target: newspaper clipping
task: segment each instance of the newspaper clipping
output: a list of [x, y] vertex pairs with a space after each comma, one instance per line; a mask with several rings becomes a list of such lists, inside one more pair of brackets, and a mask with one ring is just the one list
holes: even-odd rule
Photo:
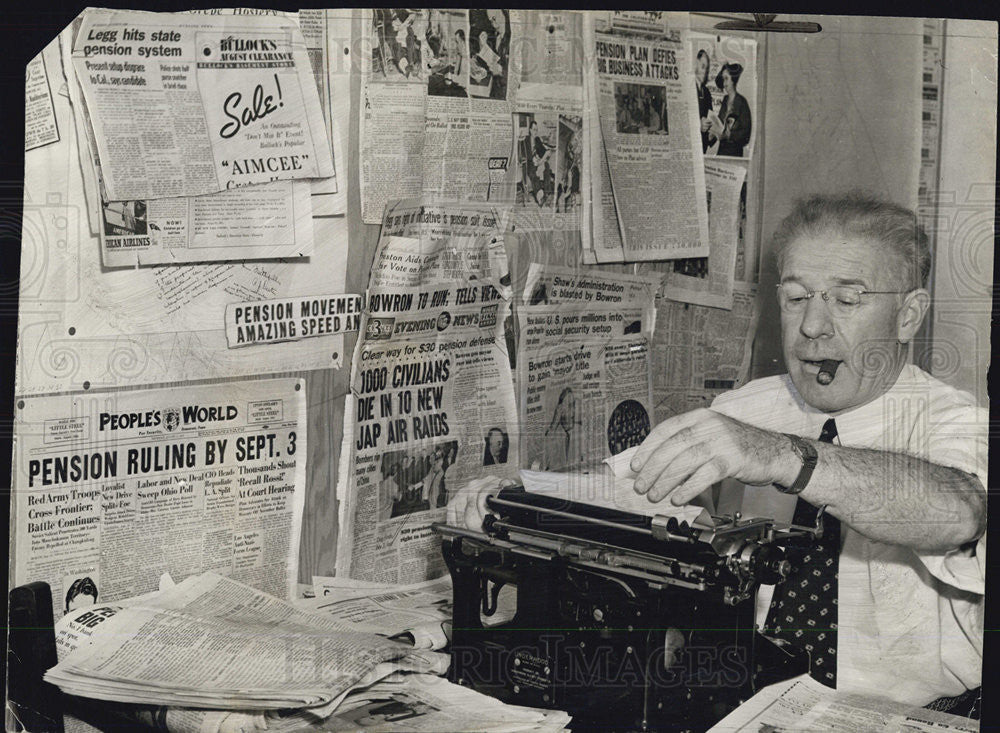
[[589, 222], [585, 225], [589, 230], [589, 236], [584, 236], [584, 263], [591, 264], [627, 261], [612, 182], [607, 150], [600, 128], [599, 114], [589, 85], [585, 85], [587, 141], [589, 166], [584, 169], [589, 184], [586, 188], [590, 191]]
[[478, 203], [442, 201], [429, 197], [395, 201], [386, 208], [371, 273], [370, 292], [390, 290], [394, 287], [414, 287], [452, 281], [472, 281], [486, 279], [503, 292], [509, 295], [510, 277], [504, 240], [508, 217], [508, 209]]
[[531, 263], [524, 283], [523, 306], [519, 311], [520, 329], [517, 382], [522, 420], [522, 464], [541, 471], [564, 471], [592, 465], [643, 441], [652, 424], [649, 347], [655, 317], [654, 298], [660, 279], [658, 275], [622, 275]]
[[426, 9], [376, 8], [363, 11], [362, 101], [359, 110], [361, 125], [361, 195], [363, 221], [378, 224], [388, 200], [428, 194], [456, 200], [508, 202], [512, 151], [512, 103], [517, 91], [519, 65], [510, 62], [512, 49], [520, 49], [518, 11], [495, 9]]
[[720, 160], [705, 160], [706, 195], [709, 217], [710, 251], [707, 257], [677, 259], [663, 264], [643, 265], [666, 273], [664, 280], [664, 295], [672, 300], [730, 310], [733, 302], [733, 287], [736, 274], [737, 256], [745, 230], [746, 210], [746, 168], [741, 165], [726, 164]]
[[298, 258], [309, 257], [313, 252], [312, 210], [308, 182], [276, 182], [269, 184], [237, 189], [204, 196], [146, 200], [112, 201], [101, 199], [101, 240], [104, 265], [108, 267], [132, 267], [140, 265]]
[[754, 144], [754, 123], [757, 118], [756, 67], [757, 43], [752, 38], [691, 32], [688, 37], [698, 103], [700, 134], [703, 153], [708, 156], [724, 156], [748, 159], [752, 157]]
[[584, 213], [585, 143], [583, 93], [583, 14], [576, 11], [521, 11], [523, 33], [520, 56], [521, 78], [514, 119], [514, 204], [512, 221], [519, 230], [580, 230]]
[[125, 201], [206, 194], [269, 181], [334, 176], [330, 145], [302, 34], [292, 18], [275, 15], [194, 15], [89, 9], [73, 46], [73, 64], [92, 118], [109, 201]]
[[717, 395], [746, 383], [749, 373], [752, 344], [758, 321], [757, 286], [737, 281], [734, 285], [732, 310], [692, 305], [663, 298], [659, 303], [653, 345], [653, 358], [657, 366], [653, 378], [653, 388], [656, 401], [656, 422], [696, 408], [708, 407]]
[[359, 330], [362, 307], [362, 296], [345, 294], [335, 296], [295, 298], [230, 304], [226, 306], [226, 334], [229, 347], [234, 348], [256, 344], [283, 342]]
[[56, 616], [88, 603], [112, 601], [156, 589], [159, 576], [166, 571], [178, 579], [210, 569], [278, 596], [289, 597], [297, 583], [298, 546], [305, 487], [306, 424], [302, 381], [290, 379], [245, 381], [153, 390], [26, 398], [18, 412], [14, 476], [16, 542], [14, 583], [42, 580], [51, 585]]
[[693, 88], [685, 79], [689, 68], [686, 48], [680, 29], [674, 28], [654, 38], [596, 31], [594, 35], [595, 71], [588, 74], [600, 122], [600, 131], [606, 148], [611, 181], [626, 261], [656, 260], [708, 256], [708, 224], [696, 102]]
[[414, 674], [386, 679], [347, 697], [335, 716], [324, 722], [322, 730], [332, 733], [357, 733], [361, 731], [406, 731], [410, 733], [438, 733], [442, 731], [477, 731], [481, 733], [556, 733], [566, 730], [571, 717], [563, 711], [510, 705], [461, 685], [434, 676]]
[[903, 731], [910, 733], [973, 733], [980, 730], [979, 721], [935, 710], [896, 702], [888, 699], [833, 690], [807, 676], [803, 675], [764, 688], [710, 729], [710, 733], [759, 733], [763, 731], [842, 731], [848, 728], [876, 733]]
[[314, 78], [317, 86], [328, 137], [333, 151], [334, 169], [341, 175], [323, 179], [314, 179], [310, 182], [314, 215], [327, 217], [346, 214], [346, 192], [347, 178], [342, 169], [346, 145], [345, 134], [349, 131], [351, 100], [350, 88], [351, 42], [352, 9], [342, 8], [329, 9], [301, 8], [296, 15], [304, 39]]
[[338, 578], [313, 578], [314, 598], [300, 600], [295, 603], [299, 608], [332, 616], [348, 628], [412, 641], [415, 648], [441, 650], [447, 646], [451, 635], [453, 589], [450, 574], [438, 578], [408, 585], [375, 584]]
[[[82, 99], [69, 66], [69, 29], [60, 35], [63, 46], [53, 40], [41, 54], [55, 90], [65, 86], [70, 95], [55, 93], [52, 98], [61, 139], [25, 153], [25, 202], [22, 221], [17, 393], [22, 395], [316, 369], [340, 365], [344, 338], [335, 334], [289, 343], [278, 349], [263, 344], [229, 350], [224, 325], [224, 310], [229, 303], [344, 292], [347, 224], [343, 217], [316, 220], [330, 226], [322, 244], [309, 256], [267, 260], [183, 264], [180, 255], [200, 250], [169, 250], [170, 265], [134, 268], [136, 254], [130, 254], [130, 269], [103, 266], [100, 242], [101, 198], [85, 132], [81, 132]], [[244, 216], [243, 207], [215, 209], [211, 194], [191, 203], [211, 219], [217, 231], [247, 232], [236, 220]], [[272, 187], [310, 184], [281, 181], [239, 189], [258, 201], [261, 210], [290, 208], [290, 190], [265, 199], [264, 192]], [[226, 250], [236, 256], [240, 249], [228, 240]], [[155, 201], [169, 206], [184, 199]], [[259, 240], [254, 236], [242, 240], [251, 245]], [[187, 227], [201, 226], [189, 219]], [[305, 231], [313, 230], [306, 218]]]
[[44, 55], [39, 53], [26, 67], [25, 84], [25, 151], [27, 151], [59, 141], [60, 135], [53, 105], [51, 84], [47, 72]]
[[462, 482], [485, 475], [517, 476], [518, 426], [509, 355], [514, 339], [510, 279], [503, 241], [506, 213], [484, 204], [416, 199], [396, 202], [386, 208], [352, 369], [352, 393], [345, 411], [344, 445], [338, 484], [347, 488], [341, 507], [341, 530], [337, 556], [338, 576], [382, 582], [411, 583], [436, 577], [444, 572], [437, 539], [429, 525], [443, 519], [446, 502]]
[[523, 304], [529, 308], [540, 305], [587, 304], [594, 310], [644, 309], [647, 321], [652, 325], [654, 314], [654, 298], [661, 282], [661, 276], [655, 273], [638, 275], [617, 273], [541, 264], [533, 261], [528, 267], [523, 294]]
[[521, 333], [518, 352], [518, 379], [522, 424], [522, 462], [534, 470], [565, 471], [601, 462], [606, 456], [642, 442], [652, 425], [648, 339], [642, 332], [642, 312], [638, 310], [596, 311], [586, 306], [541, 306], [521, 313]]
[[352, 422], [347, 506], [348, 522], [345, 540], [338, 549], [338, 571], [363, 580], [406, 583], [434, 577], [445, 571], [437, 537], [429, 525], [442, 520], [449, 498], [464, 481], [484, 475], [516, 476], [518, 426], [503, 327], [511, 306], [492, 285], [485, 283], [440, 285], [432, 289], [396, 288], [390, 293], [370, 293], [354, 372], [348, 417]]
[[[199, 262], [306, 257], [313, 252], [312, 201], [309, 181], [277, 181], [257, 186], [241, 186], [217, 193], [200, 196], [112, 201], [108, 198], [97, 140], [83, 91], [72, 64], [72, 45], [82, 25], [82, 14], [60, 36], [63, 74], [71, 103], [77, 136], [88, 143], [78, 147], [92, 231], [100, 236], [103, 264], [108, 267]], [[328, 179], [336, 187], [336, 177]]]

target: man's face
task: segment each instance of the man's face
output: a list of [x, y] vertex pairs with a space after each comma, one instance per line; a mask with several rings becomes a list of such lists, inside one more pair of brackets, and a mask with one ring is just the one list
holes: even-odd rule
[[[797, 313], [781, 312], [783, 352], [790, 377], [798, 392], [809, 405], [828, 413], [837, 413], [869, 402], [891, 388], [905, 361], [906, 350], [897, 340], [897, 311], [904, 296], [878, 294], [865, 296], [850, 316], [838, 318], [820, 294], [806, 301], [805, 309]], [[822, 291], [836, 285], [850, 285], [862, 290], [903, 290], [901, 258], [880, 243], [833, 230], [816, 234], [803, 234], [787, 244], [780, 281], [798, 283], [809, 291]], [[821, 385], [816, 380], [821, 360], [832, 359], [841, 362], [830, 385]]]
[[696, 80], [702, 84], [706, 83], [708, 77], [709, 61], [707, 55], [703, 55], [696, 59], [696, 68], [695, 72]]
[[503, 435], [497, 431], [492, 431], [489, 436], [489, 447], [492, 454], [497, 454], [501, 451], [503, 443]]
[[490, 9], [485, 12], [487, 12], [487, 16], [496, 33], [502, 33], [505, 25], [504, 16], [502, 10]]

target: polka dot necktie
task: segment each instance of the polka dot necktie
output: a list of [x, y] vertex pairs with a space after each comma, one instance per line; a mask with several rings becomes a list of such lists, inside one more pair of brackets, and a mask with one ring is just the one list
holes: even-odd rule
[[[810, 675], [823, 684], [836, 689], [836, 666], [838, 611], [837, 603], [840, 542], [840, 521], [826, 513], [823, 518], [824, 528], [823, 535], [805, 550], [798, 569], [776, 587], [765, 625], [768, 635], [783, 640], [808, 653], [810, 660]], [[819, 509], [799, 497], [792, 521], [795, 525], [814, 526]], [[834, 419], [827, 419], [818, 441], [832, 443], [838, 432]]]

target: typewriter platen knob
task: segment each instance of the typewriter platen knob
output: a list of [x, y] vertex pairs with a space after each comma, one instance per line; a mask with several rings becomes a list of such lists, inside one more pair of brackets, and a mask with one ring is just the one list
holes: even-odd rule
[[739, 556], [741, 566], [756, 582], [766, 584], [774, 584], [782, 581], [792, 572], [792, 565], [785, 557], [781, 549], [771, 544], [762, 545], [755, 542], [745, 544]]
[[761, 549], [766, 551], [760, 553], [759, 574], [759, 582], [767, 584], [773, 584], [784, 581], [791, 573], [794, 565], [784, 556], [782, 551], [772, 546], [767, 546]]

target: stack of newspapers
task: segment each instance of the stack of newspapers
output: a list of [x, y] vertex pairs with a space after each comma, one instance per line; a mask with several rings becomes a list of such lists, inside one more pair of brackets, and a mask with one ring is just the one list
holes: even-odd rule
[[95, 605], [69, 612], [55, 625], [59, 662], [44, 678], [69, 694], [116, 703], [114, 710], [139, 722], [165, 724], [168, 730], [207, 733], [235, 730], [449, 730], [474, 728], [501, 731], [561, 731], [570, 721], [564, 713], [509, 706], [441, 679], [449, 663], [445, 654], [362, 631], [331, 614], [307, 610], [210, 571], [152, 593], [113, 605]]
[[92, 606], [69, 613], [58, 622], [56, 631], [60, 662], [46, 673], [46, 679], [68, 693], [98, 699], [135, 703], [229, 709], [323, 708], [331, 712], [349, 691], [398, 671], [443, 672], [448, 658], [373, 634], [347, 630], [332, 617], [300, 611], [291, 604], [215, 573], [204, 573], [159, 592], [135, 599], [126, 605]]

